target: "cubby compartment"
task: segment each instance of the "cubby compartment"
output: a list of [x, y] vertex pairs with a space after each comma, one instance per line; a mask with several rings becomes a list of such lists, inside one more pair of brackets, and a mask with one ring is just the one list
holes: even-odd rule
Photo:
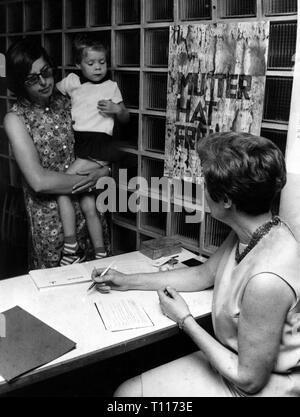
[[140, 30], [121, 30], [115, 32], [116, 40], [116, 65], [121, 66], [139, 66], [140, 62]]
[[74, 39], [77, 34], [78, 33], [69, 33], [65, 35], [65, 60], [64, 64], [68, 66], [75, 66], [74, 52], [74, 48], [73, 45]]
[[[6, 78], [2, 77], [0, 77], [0, 96], [5, 96], [7, 92], [6, 87]], [[0, 53], [5, 54], [6, 52], [6, 38], [4, 37], [0, 37]]]
[[146, 150], [156, 152], [163, 153], [165, 149], [165, 129], [166, 121], [165, 117], [157, 116], [143, 115], [143, 136], [142, 134], [143, 141], [143, 148]]
[[161, 111], [165, 111], [167, 103], [167, 73], [153, 73], [147, 72], [149, 73], [145, 73], [145, 86], [144, 101], [144, 105], [145, 109]]
[[[113, 167], [113, 177], [118, 185], [123, 186], [123, 188], [127, 188], [128, 184], [128, 183], [132, 178], [137, 177], [138, 173], [138, 159], [136, 155], [128, 153], [126, 153], [122, 159], [114, 164]], [[124, 173], [124, 169], [125, 171], [126, 169], [125, 174]]]
[[55, 65], [57, 66], [61, 66], [62, 64], [62, 41], [61, 34], [47, 34], [49, 35], [45, 35], [44, 40], [45, 48], [47, 51], [49, 55], [53, 60]]
[[136, 231], [120, 226], [116, 224], [113, 224], [112, 230], [113, 230], [112, 236], [114, 237], [112, 238], [113, 244], [113, 255], [135, 251], [136, 250], [137, 238]]
[[180, 206], [188, 208], [190, 210], [197, 210], [197, 212], [204, 210], [204, 199], [205, 201], [203, 184], [198, 184], [187, 181], [177, 179], [173, 179], [172, 183], [174, 202]]
[[37, 31], [41, 30], [42, 16], [42, 2], [39, 0], [31, 0], [29, 1], [25, 1], [24, 6], [25, 4], [25, 31]]
[[[211, 19], [211, 0], [179, 0], [179, 2], [180, 18], [183, 20], [203, 20]], [[242, 0], [237, 0], [240, 1]]]
[[89, 7], [89, 18], [90, 26], [107, 26], [111, 25], [111, 0], [90, 0]]
[[166, 204], [159, 200], [142, 196], [141, 199], [141, 205], [142, 209], [141, 218], [141, 228], [161, 235], [165, 235], [166, 233], [167, 217], [167, 213]]
[[6, 50], [6, 38], [4, 36], [0, 36], [0, 53], [1, 53], [5, 54]]
[[197, 222], [193, 223], [187, 223], [186, 216], [195, 217], [199, 217], [195, 211], [188, 211], [181, 207], [177, 207], [177, 212], [174, 211], [175, 207], [173, 209], [171, 224], [171, 235], [177, 237], [183, 242], [189, 243], [189, 244], [197, 246], [199, 245], [200, 237], [201, 223]]
[[145, 65], [151, 67], [168, 67], [168, 59], [169, 37], [169, 28], [164, 28], [162, 29], [148, 29], [145, 33], [145, 39], [146, 43], [145, 48]]
[[131, 200], [136, 201], [135, 194], [134, 196], [132, 192], [122, 189], [117, 188], [116, 201], [116, 211], [113, 215], [113, 219], [121, 220], [125, 221], [130, 224], [135, 226], [136, 224], [136, 220], [137, 216], [136, 212], [136, 210], [137, 212], [135, 204], [132, 210], [131, 209], [130, 198], [131, 196]]
[[296, 51], [297, 22], [293, 22], [287, 23], [288, 22], [282, 23], [272, 22], [270, 26], [269, 56], [268, 65], [268, 69], [290, 69], [293, 65], [292, 58]]
[[7, 28], [9, 33], [15, 33], [22, 32], [23, 30], [23, 2], [15, 2], [17, 3], [12, 3], [7, 5]]
[[62, 27], [62, 14], [63, 16], [62, 0], [45, 0], [44, 6], [45, 8], [44, 17], [44, 21], [45, 29], [48, 30], [61, 29]]
[[7, 99], [1, 98], [0, 99], [0, 125], [3, 125], [3, 119], [7, 111], [6, 100]]
[[131, 24], [139, 24], [140, 22], [140, 0], [115, 0], [115, 7], [116, 5], [115, 16], [116, 24], [120, 25]]
[[127, 107], [132, 108], [139, 108], [139, 72], [123, 71], [115, 71], [114, 76], [115, 80], [118, 84], [121, 91], [124, 102]]
[[228, 235], [231, 230], [228, 226], [213, 218], [209, 213], [205, 213], [205, 221], [204, 244], [204, 248], [203, 246], [204, 251], [208, 253], [212, 253], [221, 245]]
[[222, 18], [241, 17], [252, 17], [256, 16], [256, 0], [219, 0], [220, 13], [220, 17]]
[[6, 31], [6, 5], [0, 4], [0, 33], [5, 33]]
[[129, 122], [125, 124], [117, 123], [115, 125], [115, 133], [118, 139], [120, 140], [121, 146], [134, 148], [137, 149], [138, 147], [138, 143], [139, 115], [135, 113], [130, 113], [130, 115]]
[[33, 43], [41, 45], [42, 43], [42, 38], [40, 34], [35, 34], [33, 35], [28, 35], [27, 34], [26, 39]]
[[[147, 180], [149, 191], [150, 189], [151, 181], [155, 176], [158, 180], [162, 178], [164, 173], [164, 162], [163, 160], [159, 160], [152, 158], [147, 157], [143, 157], [142, 160], [142, 176]], [[155, 190], [155, 191], [159, 191], [154, 187], [151, 188]], [[154, 185], [154, 182], [151, 183]]]
[[[3, 155], [8, 156], [9, 152], [9, 150], [8, 139], [4, 130], [1, 126], [0, 129], [0, 154]], [[0, 124], [2, 124], [1, 122]]]
[[0, 77], [0, 96], [5, 96], [7, 93], [7, 83], [6, 78], [4, 78]]
[[297, 12], [297, 0], [286, 0], [282, 1], [274, 0], [263, 0], [263, 4], [264, 14], [267, 16], [277, 15], [292, 14], [296, 14]]
[[277, 121], [288, 122], [289, 118], [290, 105], [293, 80], [291, 77], [279, 77], [274, 76], [270, 77], [267, 77], [265, 95], [264, 120], [273, 121]]
[[272, 129], [268, 129], [264, 128], [262, 129], [261, 130], [261, 136], [262, 136], [269, 139], [277, 145], [283, 154], [284, 156], [286, 151], [287, 135], [287, 131], [283, 131]]
[[6, 185], [10, 183], [10, 173], [9, 164], [9, 160], [8, 158], [2, 157], [0, 155], [0, 184], [2, 184]]
[[173, 20], [173, 0], [147, 0], [146, 3], [146, 21], [150, 23], [154, 22], [167, 21]]
[[66, 0], [66, 26], [69, 28], [78, 28], [82, 27], [82, 28], [86, 26], [86, 0]]

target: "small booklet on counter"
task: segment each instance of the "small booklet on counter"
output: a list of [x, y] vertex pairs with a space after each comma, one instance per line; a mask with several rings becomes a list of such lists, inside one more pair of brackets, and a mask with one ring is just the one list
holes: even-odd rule
[[95, 303], [95, 306], [101, 318], [106, 329], [110, 331], [117, 331], [141, 328], [155, 326], [145, 311], [135, 300], [131, 299], [111, 300], [108, 298]]
[[34, 282], [38, 289], [42, 289], [46, 288], [73, 284], [86, 282], [91, 281], [91, 273], [87, 267], [83, 264], [77, 264], [70, 265], [45, 269], [40, 269], [28, 271], [30, 276]]

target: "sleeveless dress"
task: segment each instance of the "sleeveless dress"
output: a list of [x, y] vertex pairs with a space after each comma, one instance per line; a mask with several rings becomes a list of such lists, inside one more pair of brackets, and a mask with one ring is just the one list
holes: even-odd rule
[[[42, 168], [58, 172], [65, 172], [74, 161], [74, 138], [72, 128], [70, 100], [58, 93], [54, 93], [47, 108], [23, 99], [14, 104], [10, 111], [16, 114], [23, 122], [36, 148]], [[25, 203], [27, 213], [29, 230], [29, 268], [34, 269], [54, 267], [58, 266], [63, 245], [64, 238], [62, 224], [60, 218], [56, 195], [37, 193], [33, 191], [24, 178], [22, 178]], [[85, 221], [75, 196], [74, 201], [76, 216], [77, 238], [81, 247], [89, 253], [91, 246], [87, 237], [87, 230]], [[104, 233], [106, 245], [108, 245], [108, 227], [104, 220]]]
[[[245, 289], [250, 279], [261, 273], [267, 273], [273, 275], [275, 279], [280, 278], [294, 291], [295, 301], [288, 312], [284, 323], [278, 355], [273, 371], [267, 384], [256, 396], [300, 396], [300, 262], [300, 251], [299, 244], [286, 224], [282, 221], [279, 226], [273, 227], [244, 258], [240, 263], [236, 265], [235, 256], [237, 238], [233, 233], [228, 237], [228, 241], [217, 271], [215, 281], [212, 314], [215, 335], [220, 342], [235, 352], [238, 352], [238, 327], [241, 304]], [[235, 387], [231, 387], [235, 393], [244, 395]]]
[[[283, 329], [277, 360], [268, 382], [262, 390], [251, 396], [264, 397], [300, 397], [300, 267], [299, 263], [300, 257], [299, 245], [288, 227], [282, 222], [279, 226], [273, 227], [243, 259], [238, 265], [235, 260], [235, 253], [237, 242], [237, 236], [232, 232], [220, 248], [221, 256], [215, 279], [212, 312], [213, 325], [216, 338], [224, 345], [234, 352], [238, 352], [238, 325], [242, 298], [247, 284], [251, 278], [260, 273], [268, 273], [285, 281], [295, 294], [295, 301], [287, 314]], [[242, 391], [228, 382], [211, 366], [202, 352], [198, 351], [146, 372], [135, 378], [135, 383], [140, 386], [140, 391], [143, 396], [174, 397], [222, 397], [247, 396]]]

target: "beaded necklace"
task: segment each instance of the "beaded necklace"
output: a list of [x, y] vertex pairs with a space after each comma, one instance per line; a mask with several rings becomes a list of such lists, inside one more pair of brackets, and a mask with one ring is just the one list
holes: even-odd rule
[[265, 223], [255, 230], [250, 241], [247, 246], [242, 252], [240, 255], [239, 250], [239, 241], [238, 241], [235, 254], [235, 259], [237, 263], [240, 263], [243, 258], [252, 250], [254, 246], [256, 246], [259, 241], [270, 231], [272, 227], [281, 223], [281, 219], [277, 216], [274, 216], [271, 220]]

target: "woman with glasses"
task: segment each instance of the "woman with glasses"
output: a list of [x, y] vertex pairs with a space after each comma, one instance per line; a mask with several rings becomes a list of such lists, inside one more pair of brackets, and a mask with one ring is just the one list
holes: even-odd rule
[[[21, 40], [9, 48], [6, 55], [6, 68], [8, 87], [17, 97], [17, 101], [6, 115], [4, 119], [4, 127], [10, 142], [17, 163], [22, 173], [24, 194], [30, 230], [31, 250], [30, 268], [45, 268], [58, 266], [63, 245], [63, 232], [56, 200], [56, 194], [72, 194], [76, 200], [75, 194], [86, 190], [94, 186], [98, 178], [109, 174], [109, 167], [103, 167], [87, 172], [82, 172], [72, 175], [64, 173], [74, 161], [74, 141], [69, 99], [61, 95], [55, 88], [54, 72], [52, 61], [45, 50], [39, 45], [32, 43], [27, 40]], [[78, 240], [83, 250], [87, 250], [86, 231], [85, 222], [78, 204], [76, 204], [76, 219]]]

